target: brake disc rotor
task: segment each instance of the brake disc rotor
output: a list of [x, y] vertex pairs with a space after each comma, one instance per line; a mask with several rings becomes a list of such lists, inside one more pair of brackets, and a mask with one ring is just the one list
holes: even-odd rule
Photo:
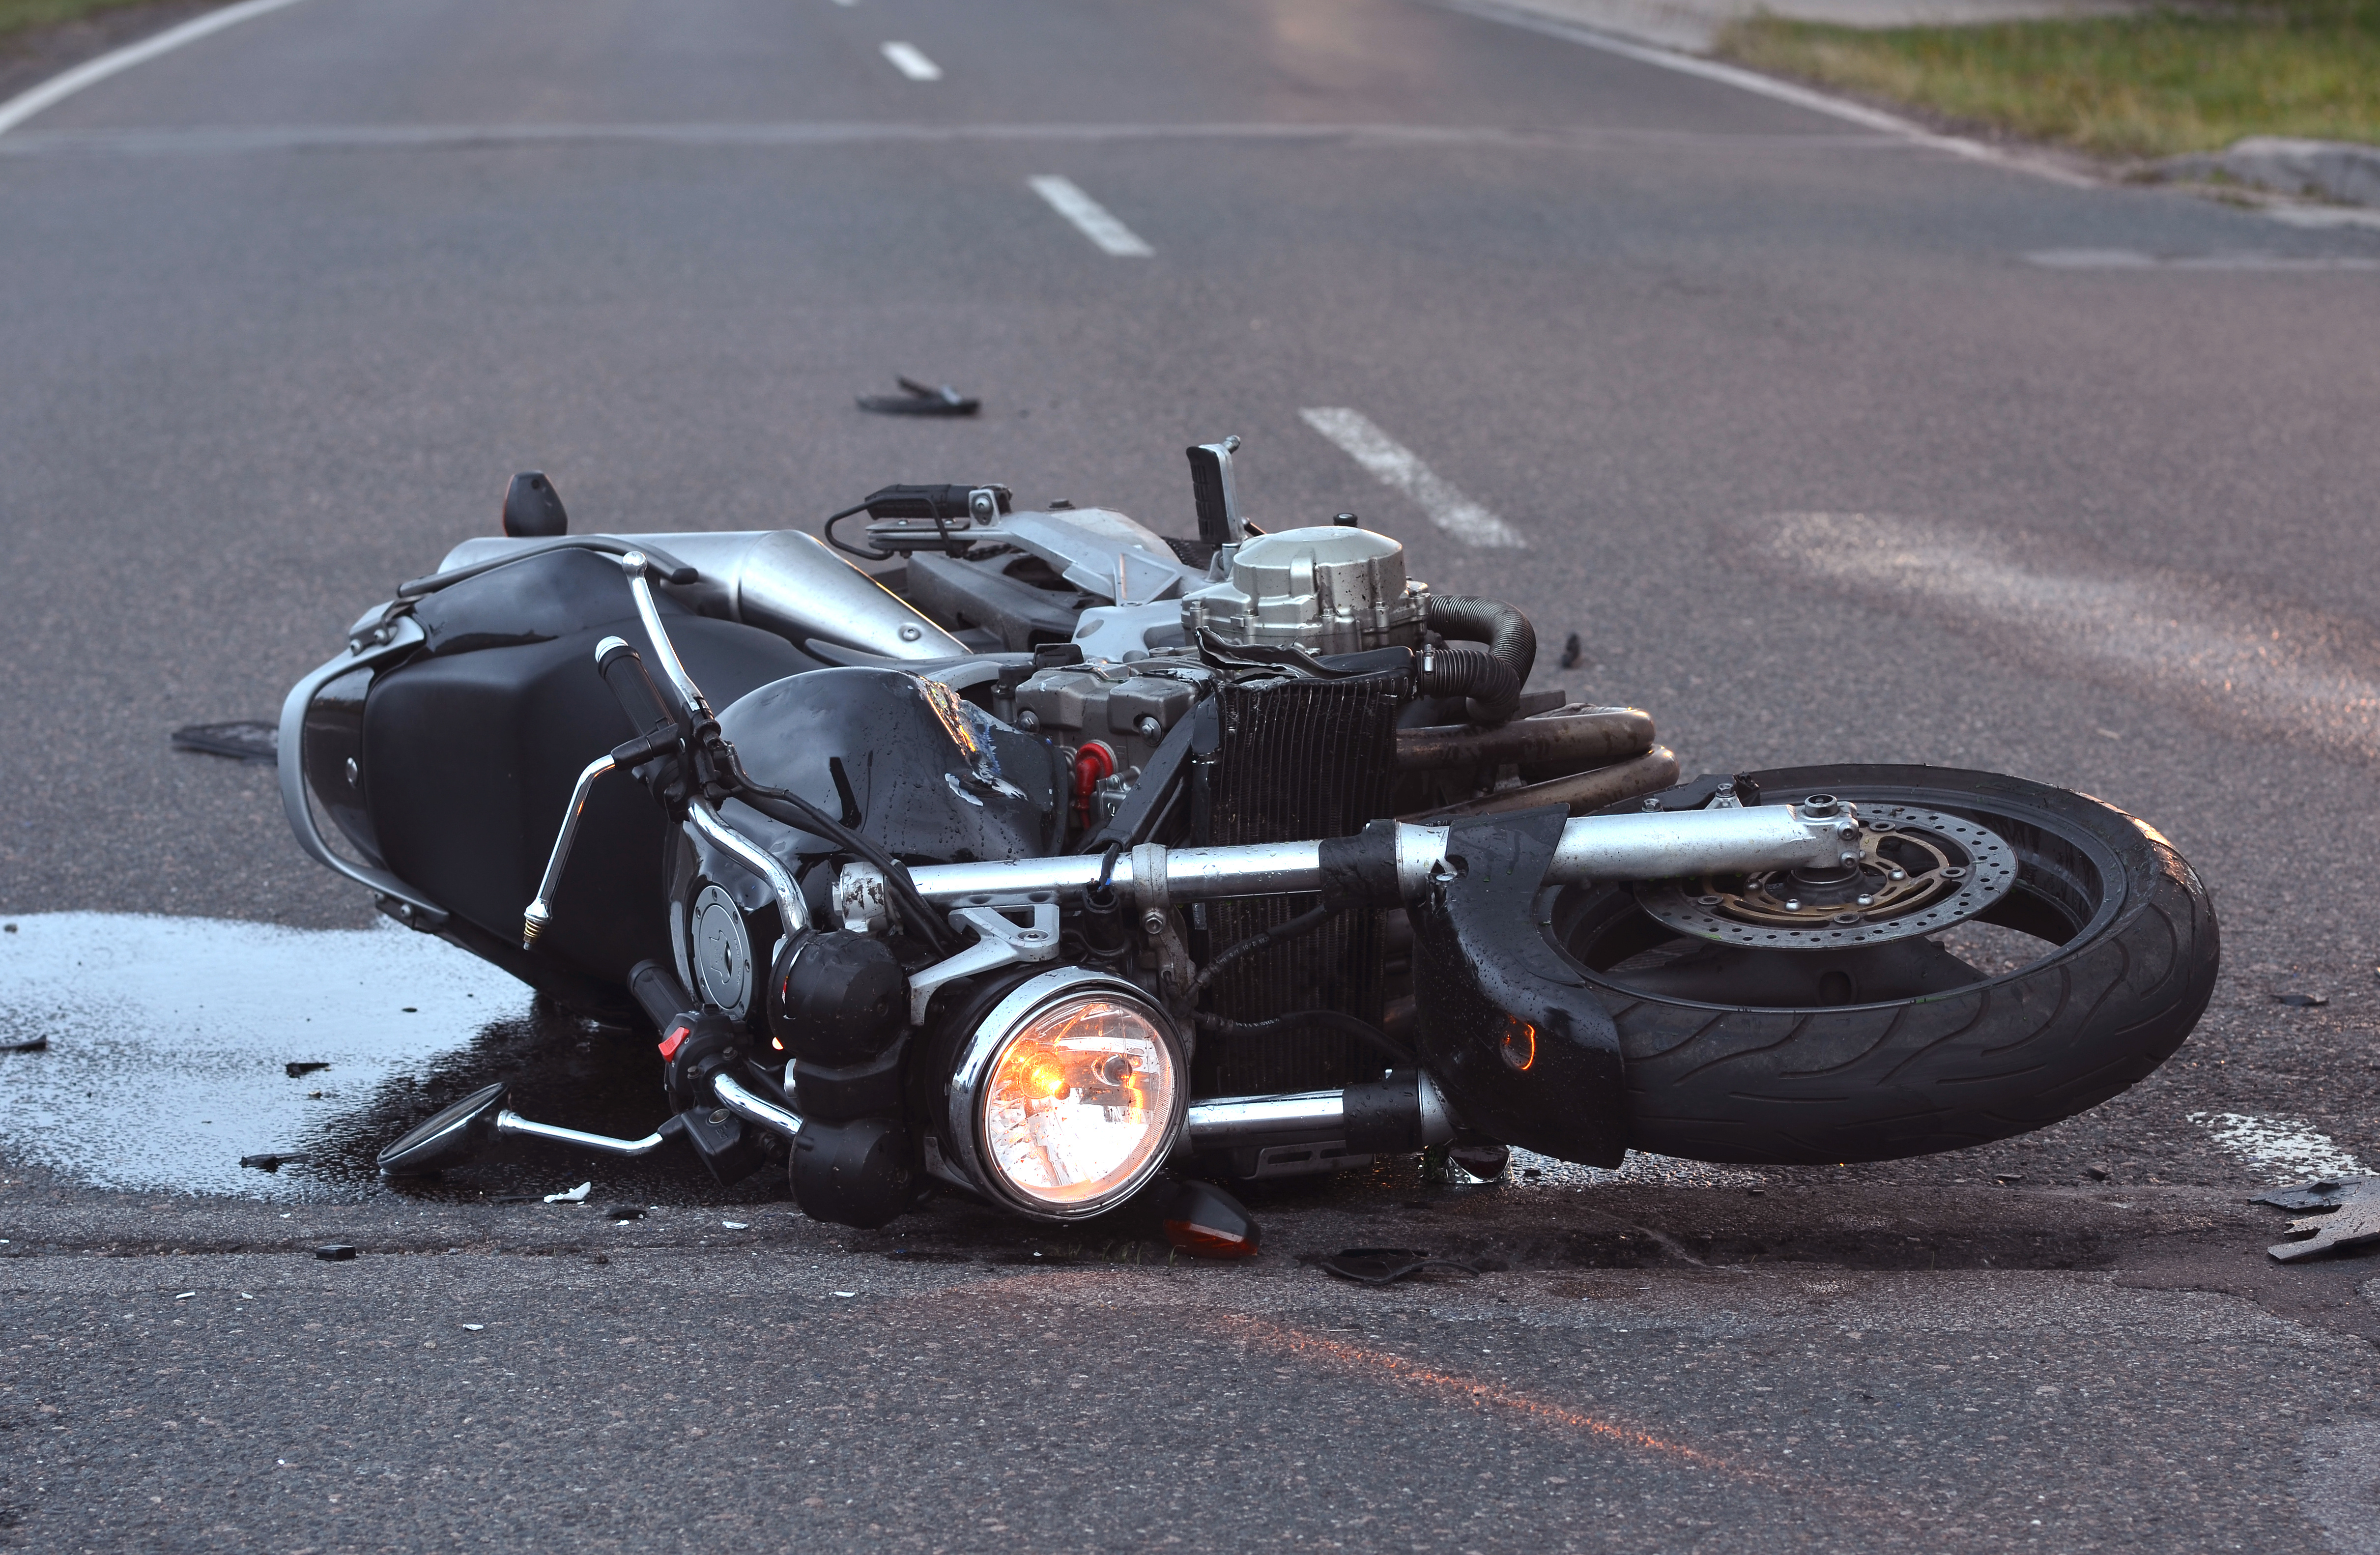
[[1730, 944], [1781, 949], [1820, 949], [1875, 943], [1932, 933], [1981, 913], [2007, 894], [2018, 877], [2016, 854], [2001, 838], [1974, 821], [1912, 806], [1862, 800], [1855, 807], [1861, 825], [1856, 866], [1832, 870], [1779, 870], [1641, 883], [1634, 892], [1641, 909], [1683, 935]]

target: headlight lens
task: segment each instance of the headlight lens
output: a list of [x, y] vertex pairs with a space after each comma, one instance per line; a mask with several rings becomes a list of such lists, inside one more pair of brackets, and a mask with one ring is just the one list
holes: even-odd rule
[[1147, 1010], [1127, 1002], [1098, 993], [1062, 999], [1038, 1012], [1005, 1039], [993, 1057], [982, 1093], [981, 1126], [987, 1163], [1009, 1191], [1051, 1210], [1081, 1209], [1131, 1191], [1159, 1164], [1176, 1117], [1181, 1083], [1172, 1039]]

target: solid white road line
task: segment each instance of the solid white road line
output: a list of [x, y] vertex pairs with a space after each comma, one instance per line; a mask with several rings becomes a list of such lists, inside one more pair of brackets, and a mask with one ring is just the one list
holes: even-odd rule
[[1038, 176], [1028, 179], [1029, 186], [1040, 198], [1105, 252], [1114, 257], [1151, 257], [1155, 251], [1148, 243], [1069, 179], [1059, 176]]
[[1492, 0], [1439, 0], [1439, 4], [1462, 13], [1551, 36], [1648, 65], [1716, 82], [1971, 160], [2012, 168], [2074, 188], [2099, 188], [2100, 182], [2048, 160], [2010, 152], [1965, 138], [1942, 135], [1900, 116], [1752, 71], [1622, 38], [1581, 25], [1497, 4]]
[[1412, 499], [1436, 526], [1468, 544], [1483, 547], [1525, 548], [1524, 537], [1488, 508], [1468, 498], [1440, 477], [1410, 450], [1393, 440], [1359, 411], [1343, 407], [1301, 408], [1299, 415], [1310, 427], [1335, 444], [1383, 484]]
[[2160, 256], [2127, 249], [2053, 249], [2030, 252], [2023, 256], [2029, 263], [2053, 269], [2132, 271], [2197, 271], [2305, 273], [2380, 271], [2380, 259], [2349, 256], [2294, 257], [2252, 252], [2216, 253], [2183, 256]]
[[883, 56], [912, 81], [928, 82], [940, 80], [942, 76], [941, 68], [915, 46], [905, 42], [886, 42], [880, 47]]
[[2217, 1147], [2252, 1169], [2280, 1181], [2303, 1178], [2344, 1178], [2362, 1175], [2365, 1170], [2360, 1161], [2310, 1124], [2298, 1120], [2202, 1112], [2188, 1114], [2189, 1120], [2206, 1128]]
[[2108, 677], [2130, 690], [2155, 692], [2276, 735], [2311, 739], [2366, 759], [2380, 759], [2380, 683], [2364, 668], [2357, 647], [2370, 634], [2301, 611], [2262, 614], [2187, 577], [2097, 577], [2023, 550], [2023, 542], [1878, 515], [1803, 513], [1766, 516], [1746, 531], [1749, 542], [1783, 566], [1813, 575], [1891, 607], [1912, 605], [2014, 643], [2021, 653], [2041, 654]]
[[0, 136], [57, 103], [115, 75], [229, 27], [296, 4], [298, 0], [244, 0], [243, 4], [233, 5], [74, 67], [0, 104]]

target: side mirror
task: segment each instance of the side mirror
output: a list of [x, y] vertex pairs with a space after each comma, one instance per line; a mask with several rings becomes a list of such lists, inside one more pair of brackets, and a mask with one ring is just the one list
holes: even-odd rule
[[411, 1130], [379, 1154], [376, 1164], [384, 1177], [424, 1176], [452, 1165], [460, 1165], [481, 1152], [497, 1134], [498, 1117], [507, 1098], [507, 1087], [494, 1083], [452, 1104]]
[[544, 473], [530, 471], [516, 475], [509, 486], [502, 508], [502, 531], [512, 538], [553, 538], [568, 533], [567, 516], [558, 494]]

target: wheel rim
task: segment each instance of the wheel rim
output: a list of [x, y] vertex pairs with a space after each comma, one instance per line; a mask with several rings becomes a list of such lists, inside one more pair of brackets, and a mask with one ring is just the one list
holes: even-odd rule
[[[1618, 996], [1730, 1009], [1813, 1009], [1888, 1004], [2011, 980], [2098, 933], [2121, 909], [2125, 893], [2123, 862], [2115, 850], [2077, 820], [2019, 796], [1995, 796], [1905, 784], [1862, 784], [1846, 776], [1827, 785], [1827, 793], [1896, 822], [1921, 814], [1938, 832], [1953, 822], [1987, 831], [2010, 861], [2006, 878], [1961, 889], [1905, 893], [1902, 911], [1884, 922], [1836, 923], [1809, 898], [1787, 914], [1773, 892], [1708, 888], [1764, 884], [1742, 878], [1666, 883], [1640, 893], [1610, 886], [1572, 888], [1556, 896], [1553, 936], [1591, 981]], [[1991, 935], [2002, 960], [2018, 935], [2037, 948], [2001, 968], [1978, 967], [1944, 944]], [[1990, 861], [1998, 850], [1980, 844], [1977, 856]]]

